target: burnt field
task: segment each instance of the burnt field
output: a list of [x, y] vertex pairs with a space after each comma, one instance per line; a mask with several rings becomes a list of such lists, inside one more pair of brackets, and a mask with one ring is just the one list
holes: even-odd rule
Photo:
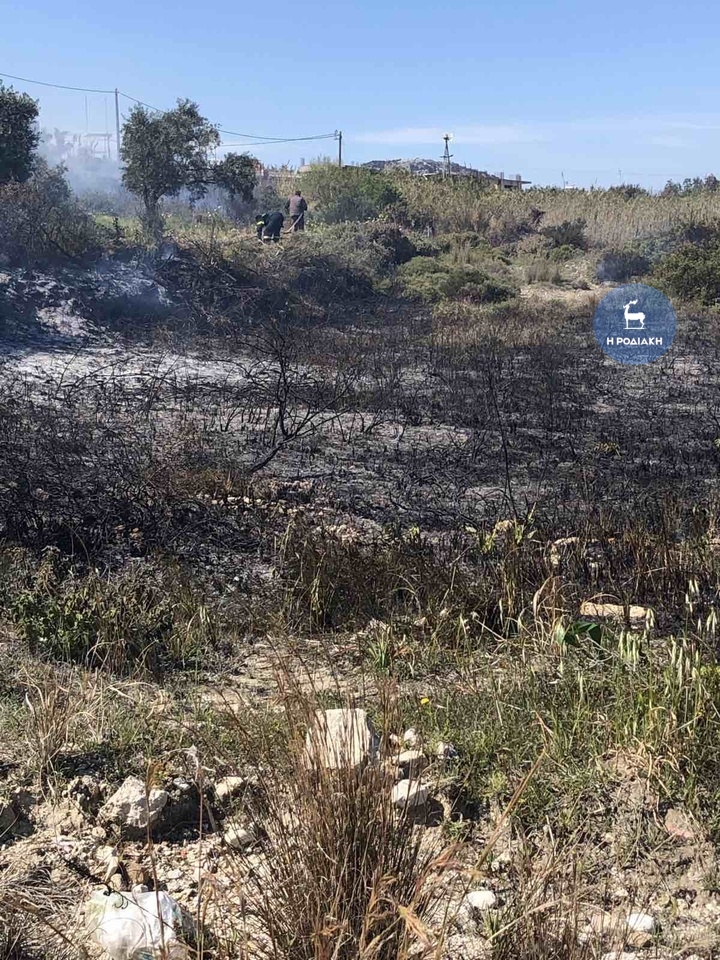
[[[422, 306], [377, 296], [314, 321], [255, 321], [228, 336], [182, 338], [165, 318], [163, 337], [124, 339], [101, 325], [66, 324], [62, 336], [48, 318], [68, 308], [45, 308], [45, 325], [20, 347], [10, 341], [2, 366], [0, 517], [6, 543], [35, 553], [51, 546], [73, 565], [99, 564], [114, 572], [129, 559], [180, 563], [188, 575], [221, 590], [229, 569], [249, 585], [257, 565], [277, 573], [258, 589], [291, 589], [277, 547], [288, 533], [309, 545], [332, 539], [372, 556], [411, 531], [424, 556], [472, 576], [489, 558], [493, 531], [512, 523], [514, 547], [529, 565], [521, 584], [523, 607], [551, 572], [546, 545], [563, 536], [598, 542], [607, 558], [599, 570], [580, 561], [575, 572], [578, 593], [605, 593], [629, 603], [636, 595], [669, 616], [692, 571], [686, 564], [688, 544], [710, 562], [716, 531], [715, 482], [720, 454], [717, 321], [705, 311], [681, 317], [673, 348], [649, 366], [625, 367], [603, 356], [592, 335], [592, 312], [604, 288], [528, 294], [508, 305], [436, 315]], [[377, 595], [366, 607], [384, 609], [390, 598]], [[362, 626], [353, 615], [349, 624], [330, 618], [334, 627]]]

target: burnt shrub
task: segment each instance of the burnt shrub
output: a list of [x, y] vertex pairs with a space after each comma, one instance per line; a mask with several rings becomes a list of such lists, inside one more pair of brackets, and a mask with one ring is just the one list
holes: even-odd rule
[[649, 273], [651, 266], [649, 258], [635, 250], [624, 249], [607, 251], [597, 265], [596, 270], [597, 279], [604, 281], [610, 281], [623, 282]]
[[79, 262], [96, 259], [101, 255], [106, 235], [74, 197], [60, 167], [53, 169], [39, 163], [32, 177], [24, 183], [11, 182], [0, 187], [0, 253], [10, 265], [27, 263], [68, 261]]

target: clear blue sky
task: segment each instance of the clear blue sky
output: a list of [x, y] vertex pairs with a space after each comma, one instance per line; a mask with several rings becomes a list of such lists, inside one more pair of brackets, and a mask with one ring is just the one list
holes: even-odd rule
[[[613, 0], [591, 4], [577, 0], [490, 2], [480, 0], [366, 0], [333, 4], [317, 0], [264, 2], [133, 0], [119, 3], [0, 0], [0, 72], [70, 85], [115, 88], [164, 109], [182, 95], [197, 100], [203, 113], [225, 129], [266, 136], [295, 137], [343, 129], [345, 158], [350, 162], [392, 157], [441, 156], [444, 130], [454, 133], [454, 159], [495, 172], [518, 173], [537, 183], [601, 184], [624, 181], [660, 188], [666, 179], [720, 172], [720, 72], [718, 68], [720, 8], [703, 0]], [[15, 83], [41, 99], [43, 125], [86, 132], [85, 96]], [[337, 149], [330, 142], [251, 147], [266, 162], [298, 162]], [[89, 127], [97, 132], [113, 126], [113, 98], [88, 95]]]

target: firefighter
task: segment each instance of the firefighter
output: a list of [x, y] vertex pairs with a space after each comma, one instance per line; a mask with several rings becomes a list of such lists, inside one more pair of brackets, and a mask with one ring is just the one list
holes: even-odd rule
[[305, 230], [305, 220], [304, 222], [305, 213], [308, 208], [307, 203], [303, 197], [301, 191], [297, 190], [294, 195], [290, 197], [285, 206], [285, 210], [289, 213], [292, 221], [292, 228], [294, 232]]
[[280, 212], [274, 212], [274, 213], [258, 215], [256, 219], [257, 238], [262, 242], [279, 242], [281, 233], [284, 223], [284, 215]]

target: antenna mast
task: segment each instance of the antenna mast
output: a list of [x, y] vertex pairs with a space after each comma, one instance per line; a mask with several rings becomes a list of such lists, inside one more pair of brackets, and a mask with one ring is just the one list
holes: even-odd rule
[[443, 177], [447, 177], [451, 175], [451, 156], [449, 149], [449, 144], [452, 138], [452, 134], [446, 133], [443, 138], [445, 144], [443, 158]]

